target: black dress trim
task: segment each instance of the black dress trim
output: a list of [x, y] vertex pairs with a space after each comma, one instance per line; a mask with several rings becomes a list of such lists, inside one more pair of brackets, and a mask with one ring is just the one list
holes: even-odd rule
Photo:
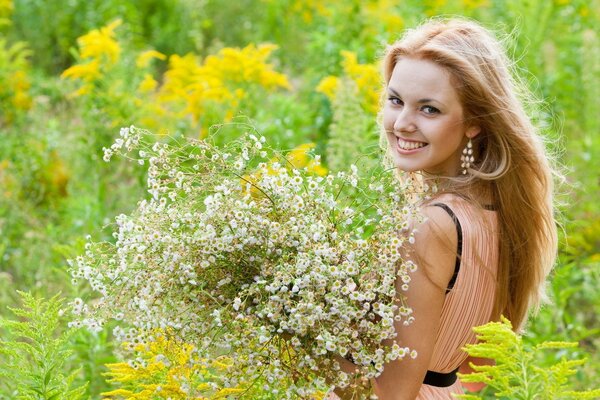
[[442, 208], [449, 214], [453, 221], [456, 227], [457, 233], [457, 254], [454, 271], [452, 276], [449, 282], [447, 287], [446, 292], [447, 293], [453, 288], [459, 273], [461, 263], [462, 253], [462, 245], [463, 239], [462, 228], [460, 223], [457, 217], [450, 207], [445, 204], [441, 203], [435, 203], [431, 206], [437, 206]]
[[457, 377], [458, 367], [456, 369], [448, 373], [441, 373], [428, 370], [425, 376], [423, 383], [431, 386], [438, 387], [448, 387], [453, 385], [457, 381]]

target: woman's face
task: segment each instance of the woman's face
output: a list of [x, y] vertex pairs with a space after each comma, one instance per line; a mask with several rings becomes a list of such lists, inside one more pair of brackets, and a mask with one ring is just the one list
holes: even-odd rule
[[457, 176], [461, 169], [460, 155], [470, 136], [474, 137], [481, 129], [476, 126], [467, 127], [463, 121], [463, 110], [457, 93], [450, 81], [450, 74], [443, 68], [428, 60], [408, 58], [401, 58], [396, 64], [387, 88], [386, 100], [383, 111], [383, 121], [392, 157], [396, 166], [405, 171], [423, 171], [434, 175]]

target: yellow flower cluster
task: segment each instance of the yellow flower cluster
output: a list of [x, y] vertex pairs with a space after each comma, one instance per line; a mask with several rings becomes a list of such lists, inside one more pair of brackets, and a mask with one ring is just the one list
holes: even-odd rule
[[226, 388], [221, 386], [219, 375], [224, 373], [228, 368], [230, 361], [223, 358], [202, 362], [194, 355], [193, 346], [182, 342], [165, 333], [158, 333], [154, 340], [146, 344], [139, 344], [134, 347], [138, 356], [136, 362], [105, 364], [109, 371], [103, 374], [108, 377], [108, 382], [120, 384], [122, 387], [102, 394], [105, 400], [122, 398], [140, 400], [169, 399], [175, 400], [196, 399], [214, 399], [225, 398], [229, 395], [242, 392], [244, 388]]
[[290, 9], [290, 12], [294, 14], [301, 15], [303, 20], [306, 22], [312, 22], [315, 15], [323, 16], [327, 16], [331, 14], [331, 13], [327, 8], [324, 1], [320, 0], [294, 0]]
[[[137, 114], [137, 123], [158, 132], [164, 132], [164, 126], [174, 126], [176, 122], [188, 119], [192, 129], [199, 129], [201, 138], [205, 135], [205, 127], [232, 119], [242, 102], [254, 88], [273, 90], [280, 88], [291, 89], [287, 76], [274, 70], [268, 59], [277, 46], [271, 44], [249, 45], [243, 48], [225, 48], [201, 61], [193, 54], [168, 56], [155, 50], [146, 50], [137, 55], [135, 62], [136, 69], [132, 71], [125, 68], [112, 68], [119, 62], [121, 51], [115, 32], [122, 21], [118, 20], [102, 28], [93, 30], [78, 39], [80, 62], [62, 72], [61, 78], [83, 81], [83, 85], [71, 96], [89, 95], [100, 77], [106, 81], [103, 91], [95, 94], [111, 98], [115, 97], [133, 104]], [[168, 68], [162, 77], [155, 77], [151, 68], [151, 60], [168, 60]], [[133, 82], [138, 87], [125, 92], [128, 85], [123, 82]], [[137, 92], [134, 97], [129, 92]], [[114, 121], [118, 125], [124, 121]], [[107, 74], [111, 70], [116, 73]]]
[[139, 68], [147, 68], [149, 65], [152, 59], [158, 59], [164, 61], [167, 57], [163, 54], [155, 50], [147, 50], [138, 55], [136, 59], [136, 66]]
[[269, 4], [273, 4], [281, 10], [284, 10], [285, 14], [290, 17], [300, 16], [304, 22], [308, 23], [313, 22], [315, 16], [331, 16], [331, 11], [328, 7], [331, 3], [335, 3], [335, 1], [327, 0], [290, 0], [286, 1], [276, 0], [262, 0], [263, 3]]
[[[163, 61], [167, 60], [167, 56], [155, 50], [146, 50], [139, 54], [136, 59], [136, 67], [143, 70], [148, 69], [153, 59], [157, 59]], [[142, 80], [138, 86], [138, 91], [141, 93], [150, 93], [155, 91], [158, 85], [158, 83], [154, 78], [152, 74], [146, 71]]]
[[327, 169], [321, 165], [318, 161], [313, 158], [309, 158], [309, 153], [316, 147], [315, 143], [305, 143], [295, 148], [286, 155], [287, 160], [293, 167], [298, 169], [305, 168], [310, 172], [316, 175], [323, 176], [327, 174]]
[[104, 72], [118, 62], [120, 56], [121, 48], [115, 37], [115, 29], [122, 24], [121, 20], [116, 20], [102, 28], [93, 30], [77, 39], [79, 50], [79, 54], [80, 62], [67, 69], [61, 74], [61, 78], [81, 80], [85, 82], [83, 86], [72, 95], [76, 96], [86, 94], [90, 92], [92, 88], [92, 83], [101, 77]]
[[[355, 53], [347, 51], [342, 51], [343, 60], [342, 64], [345, 75], [355, 82], [358, 89], [357, 95], [361, 97], [361, 104], [366, 111], [372, 114], [377, 114], [380, 106], [380, 94], [383, 83], [378, 69], [375, 64], [359, 64]], [[341, 78], [333, 76], [328, 76], [319, 83], [316, 90], [326, 95], [331, 101], [335, 98]]]
[[[169, 67], [164, 76], [164, 82], [157, 92], [160, 103], [168, 103], [180, 109], [184, 115], [191, 115], [197, 124], [204, 114], [209, 104], [227, 105], [225, 120], [232, 118], [235, 111], [247, 94], [247, 88], [253, 85], [257, 85], [268, 90], [280, 88], [290, 89], [291, 87], [286, 76], [274, 70], [272, 65], [266, 61], [277, 46], [268, 44], [257, 45], [251, 44], [242, 49], [234, 48], [224, 48], [215, 55], [207, 56], [203, 63], [199, 63], [196, 57], [192, 53], [185, 56], [172, 55], [169, 59]], [[146, 83], [146, 87], [150, 87], [150, 83]]]
[[398, 3], [398, 1], [392, 0], [378, 0], [367, 2], [363, 10], [367, 23], [365, 23], [366, 34], [377, 35], [377, 28], [382, 27], [383, 31], [387, 33], [386, 37], [386, 41], [393, 41], [400, 33], [404, 28], [404, 21], [400, 14], [401, 8]]
[[12, 73], [8, 81], [10, 86], [10, 90], [13, 94], [12, 100], [12, 104], [16, 109], [23, 110], [27, 110], [31, 108], [32, 102], [31, 96], [29, 94], [29, 89], [31, 85], [29, 79], [29, 78], [23, 69]]

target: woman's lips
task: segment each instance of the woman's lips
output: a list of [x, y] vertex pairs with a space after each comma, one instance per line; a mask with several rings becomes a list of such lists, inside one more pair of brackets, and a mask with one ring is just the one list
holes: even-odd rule
[[428, 144], [424, 142], [415, 141], [402, 139], [403, 138], [397, 138], [397, 147], [400, 152], [405, 153], [411, 153], [416, 152], [423, 148], [427, 146]]

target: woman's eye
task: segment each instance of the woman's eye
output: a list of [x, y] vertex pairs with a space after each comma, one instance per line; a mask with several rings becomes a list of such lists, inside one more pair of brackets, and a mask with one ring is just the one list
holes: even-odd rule
[[394, 105], [401, 105], [404, 103], [399, 98], [395, 97], [389, 97], [388, 100]]
[[424, 106], [423, 108], [422, 106], [422, 111], [423, 111], [427, 114], [438, 114], [440, 111], [436, 108], [432, 106]]

